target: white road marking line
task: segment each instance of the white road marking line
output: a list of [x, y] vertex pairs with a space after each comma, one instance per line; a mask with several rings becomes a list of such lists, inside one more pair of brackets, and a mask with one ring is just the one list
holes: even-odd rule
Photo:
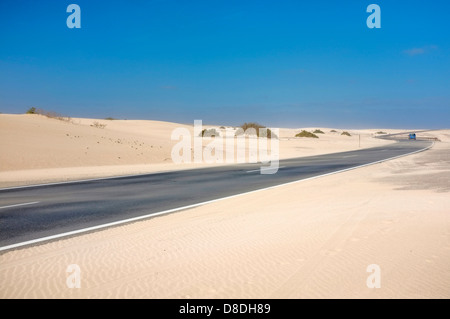
[[[246, 173], [254, 172], [258, 172], [262, 169], [263, 170], [271, 170], [276, 168], [270, 167], [261, 167], [261, 169], [258, 169], [246, 171]], [[277, 168], [279, 169], [287, 167], [285, 166], [281, 166], [279, 167]]]
[[20, 186], [8, 187], [4, 188], [0, 188], [0, 191], [7, 190], [21, 189], [26, 188], [39, 187], [48, 186], [59, 185], [75, 183], [79, 183], [104, 180], [125, 178], [130, 177], [135, 177], [149, 175], [165, 173], [174, 172], [176, 171], [161, 171], [159, 172], [153, 172], [138, 174], [123, 175], [113, 176], [104, 177], [88, 179], [76, 180], [61, 182], [55, 182], [43, 184], [36, 184]]
[[22, 206], [30, 205], [40, 203], [38, 202], [30, 202], [28, 203], [24, 203], [11, 205], [0, 207], [0, 209], [9, 208], [15, 207]]
[[194, 204], [145, 215], [119, 221], [86, 228], [73, 231], [36, 239], [6, 246], [0, 247], [0, 251], [8, 250], [28, 245], [39, 243], [46, 241], [84, 233], [109, 227], [128, 223], [159, 216], [179, 211], [193, 208], [217, 202], [224, 200], [264, 191], [311, 180], [344, 172], [364, 167], [373, 165], [395, 159], [414, 154], [425, 151], [434, 146], [434, 141], [432, 145], [420, 150], [386, 159], [336, 171], [308, 178], [268, 187], [251, 191], [225, 197], [216, 199]]

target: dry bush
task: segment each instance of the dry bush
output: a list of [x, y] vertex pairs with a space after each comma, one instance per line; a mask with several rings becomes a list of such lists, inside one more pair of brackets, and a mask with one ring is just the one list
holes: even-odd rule
[[220, 135], [220, 134], [216, 129], [212, 128], [213, 129], [203, 129], [199, 136], [204, 137], [219, 137]]
[[319, 138], [318, 136], [313, 133], [303, 130], [301, 132], [295, 135], [295, 137], [300, 137], [315, 138]]
[[73, 123], [73, 121], [71, 117], [62, 115], [56, 112], [52, 111], [48, 111], [38, 108], [40, 109], [34, 108], [36, 107], [32, 107], [28, 110], [27, 110], [26, 114], [36, 114], [45, 116], [49, 118], [55, 119], [67, 122]]
[[98, 121], [94, 121], [96, 122], [92, 122], [94, 123], [89, 126], [93, 127], [103, 129], [106, 127], [106, 124], [99, 123]]
[[36, 114], [36, 108], [34, 107], [32, 107], [26, 111], [26, 114]]
[[253, 129], [255, 130], [257, 136], [260, 137], [273, 138], [278, 139], [278, 136], [265, 126], [259, 124], [255, 122], [251, 122], [247, 123], [248, 122], [245, 123], [239, 127], [235, 134], [236, 136], [241, 135], [247, 132], [247, 133]]

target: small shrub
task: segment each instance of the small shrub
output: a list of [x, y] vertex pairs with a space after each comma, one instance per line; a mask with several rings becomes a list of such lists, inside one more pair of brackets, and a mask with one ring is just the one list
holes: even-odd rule
[[312, 133], [317, 134], [324, 134], [324, 132], [319, 129], [317, 129]]
[[258, 129], [258, 136], [260, 137], [271, 138], [278, 139], [278, 136], [273, 132], [269, 129], [268, 128], [260, 131]]
[[341, 135], [350, 136], [352, 135], [348, 132], [346, 131], [345, 131], [341, 133]]
[[301, 132], [295, 135], [295, 137], [300, 137], [315, 138], [319, 138], [318, 136], [313, 133], [303, 130]]
[[94, 123], [89, 126], [93, 127], [103, 129], [106, 127], [106, 124], [98, 123], [100, 122], [94, 121], [96, 122], [92, 122]]
[[273, 138], [277, 139], [279, 137], [268, 128], [255, 122], [250, 122], [248, 123], [246, 122], [238, 128], [235, 134], [236, 136], [244, 134], [244, 132], [249, 132], [246, 130], [251, 129], [255, 129], [256, 133], [257, 136], [260, 137]]
[[216, 131], [216, 129], [212, 128], [214, 129], [203, 129], [199, 136], [204, 137], [219, 137], [220, 135], [220, 133]]
[[26, 112], [26, 114], [36, 114], [36, 108], [34, 107], [29, 108]]
[[259, 128], [264, 128], [266, 127], [255, 122], [247, 122], [243, 124], [239, 127], [242, 128], [245, 132], [247, 129], [254, 128], [258, 133]]
[[106, 117], [108, 118], [105, 118], [105, 120], [115, 120], [115, 118], [110, 117]]
[[224, 126], [220, 126], [220, 129], [225, 129], [225, 127]]
[[243, 129], [239, 127], [240, 128], [235, 129], [235, 136], [239, 136], [244, 134], [244, 130]]
[[333, 129], [334, 130], [329, 131], [332, 133], [337, 133], [337, 131]]
[[[27, 112], [27, 114], [36, 114], [45, 116], [49, 118], [56, 119], [67, 122], [73, 123], [72, 118], [68, 116], [64, 116], [56, 112], [52, 111], [48, 111], [41, 109], [37, 109], [33, 107], [34, 108], [30, 108]], [[28, 113], [30, 112], [35, 112], [33, 113]]]
[[380, 131], [378, 132], [375, 133], [377, 134], [388, 134], [386, 132]]

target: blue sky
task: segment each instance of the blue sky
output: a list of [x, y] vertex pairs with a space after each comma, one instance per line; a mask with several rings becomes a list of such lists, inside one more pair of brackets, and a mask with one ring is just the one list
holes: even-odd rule
[[[325, 1], [173, 1], [169, 0], [101, 1], [71, 0], [40, 1], [0, 0], [0, 113], [22, 113], [33, 106], [75, 117], [112, 117], [124, 119], [150, 119], [192, 123], [194, 119], [201, 119], [206, 123], [237, 125], [247, 121], [257, 121], [268, 126], [297, 127], [302, 126], [432, 128], [450, 127], [450, 1], [363, 1], [359, 0]], [[72, 2], [81, 7], [81, 29], [70, 29], [66, 27], [67, 7]], [[366, 7], [373, 2], [381, 7], [381, 29], [368, 29]]]

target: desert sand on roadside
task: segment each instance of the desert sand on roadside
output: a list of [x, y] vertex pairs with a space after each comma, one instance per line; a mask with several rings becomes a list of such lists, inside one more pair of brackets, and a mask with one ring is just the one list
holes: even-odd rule
[[[362, 168], [228, 199], [181, 212], [0, 254], [0, 298], [450, 298], [450, 292], [450, 157], [450, 131], [438, 131], [431, 134], [441, 139], [429, 151]], [[335, 141], [297, 141], [304, 147], [299, 153], [324, 152], [325, 144], [334, 149], [356, 147], [345, 144], [338, 135]], [[81, 289], [67, 288], [67, 267], [73, 263], [80, 267]], [[368, 288], [366, 284], [368, 276], [367, 267], [373, 264], [380, 266], [381, 288]], [[314, 143], [322, 143], [319, 150], [312, 149]]]
[[[107, 120], [74, 118], [69, 122], [38, 115], [22, 115], [0, 114], [0, 188], [5, 187], [112, 176], [147, 173], [181, 169], [197, 168], [206, 165], [193, 163], [185, 164], [174, 164], [171, 157], [171, 150], [178, 140], [171, 140], [171, 134], [177, 128], [186, 128], [193, 134], [193, 124], [181, 124], [157, 121], [139, 120]], [[280, 159], [337, 152], [382, 145], [393, 142], [373, 138], [375, 132], [381, 130], [350, 130], [351, 137], [339, 135], [343, 131], [331, 132], [332, 128], [317, 128], [280, 129], [279, 136]], [[311, 130], [320, 129], [326, 134], [318, 134], [319, 139], [295, 138], [295, 134], [303, 129]], [[215, 127], [224, 136], [228, 127], [222, 129], [218, 126], [204, 125], [205, 129]], [[205, 137], [204, 148], [211, 141]], [[96, 122], [101, 127], [94, 127]]]

